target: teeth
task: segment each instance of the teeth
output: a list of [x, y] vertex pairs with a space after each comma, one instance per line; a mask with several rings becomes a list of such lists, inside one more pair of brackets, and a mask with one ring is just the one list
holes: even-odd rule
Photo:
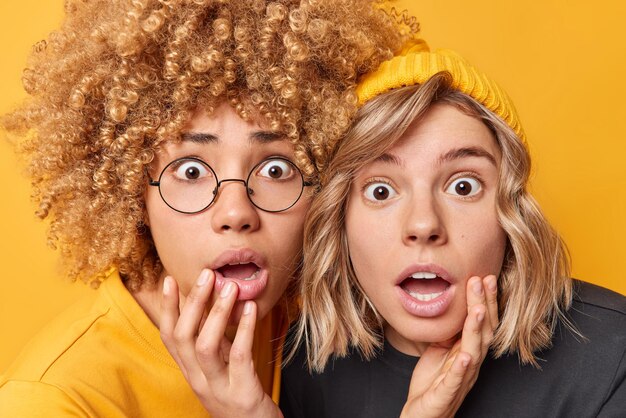
[[256, 279], [256, 277], [259, 271], [258, 269], [257, 272], [256, 270], [254, 274], [253, 272], [253, 275], [247, 278], [242, 279], [245, 281], [247, 281]]
[[438, 276], [436, 274], [429, 272], [417, 272], [409, 276], [415, 279], [434, 279]]
[[429, 301], [438, 297], [442, 295], [444, 293], [442, 292], [433, 293], [427, 294], [422, 294], [414, 292], [408, 292], [410, 296], [420, 301]]

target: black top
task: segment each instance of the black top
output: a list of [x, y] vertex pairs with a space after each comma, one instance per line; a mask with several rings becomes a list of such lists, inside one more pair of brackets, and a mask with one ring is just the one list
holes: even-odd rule
[[[529, 365], [521, 366], [516, 354], [496, 359], [488, 357], [483, 364], [477, 381], [457, 413], [457, 417], [626, 417], [626, 298], [612, 291], [584, 282], [574, 281], [575, 298], [567, 316], [587, 339], [583, 340], [560, 323], [554, 334], [552, 348], [539, 353], [541, 371]], [[383, 351], [378, 357], [368, 362], [363, 361], [358, 354], [331, 361], [322, 374], [309, 375], [304, 365], [305, 353], [301, 346], [293, 361], [283, 369], [280, 402], [285, 417], [343, 417], [375, 418], [398, 417], [405, 403], [412, 372], [419, 358], [406, 355], [385, 344]]]

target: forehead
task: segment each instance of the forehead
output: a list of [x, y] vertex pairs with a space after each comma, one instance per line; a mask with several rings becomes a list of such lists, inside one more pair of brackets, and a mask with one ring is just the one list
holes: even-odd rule
[[249, 120], [244, 120], [231, 106], [224, 102], [215, 108], [213, 112], [209, 114], [205, 108], [196, 108], [182, 130], [185, 133], [205, 132], [224, 133], [235, 131], [241, 131], [245, 132], [252, 131], [269, 131], [269, 127], [258, 118], [254, 118]]
[[472, 148], [483, 149], [495, 157], [498, 162], [500, 158], [500, 149], [491, 130], [481, 120], [476, 117], [468, 115], [452, 105], [446, 104], [435, 104], [420, 118], [412, 123], [399, 140], [389, 151], [390, 154], [401, 156], [419, 155], [421, 157], [439, 158], [442, 153], [452, 149]]
[[204, 158], [220, 158], [225, 156], [247, 158], [256, 158], [256, 153], [273, 153], [290, 155], [294, 148], [292, 144], [283, 134], [273, 132], [257, 119], [247, 120], [242, 119], [236, 111], [226, 103], [222, 103], [210, 114], [204, 109], [196, 109], [182, 130], [180, 137], [181, 141], [169, 141], [164, 143], [159, 153], [163, 159], [178, 157], [180, 153], [192, 153]]

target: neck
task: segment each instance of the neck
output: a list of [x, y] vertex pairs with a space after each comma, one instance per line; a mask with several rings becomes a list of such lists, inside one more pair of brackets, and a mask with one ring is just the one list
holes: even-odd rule
[[411, 356], [420, 357], [425, 351], [430, 344], [429, 342], [412, 341], [405, 338], [394, 329], [387, 324], [384, 328], [384, 335], [387, 341], [397, 350], [404, 354], [411, 355]]
[[131, 294], [144, 311], [148, 317], [155, 325], [158, 329], [160, 324], [161, 308], [163, 278], [161, 277], [156, 284], [144, 285], [137, 291], [130, 291]]

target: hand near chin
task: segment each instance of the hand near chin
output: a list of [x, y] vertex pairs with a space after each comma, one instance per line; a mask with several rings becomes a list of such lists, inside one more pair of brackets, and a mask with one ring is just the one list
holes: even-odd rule
[[437, 344], [431, 344], [422, 355], [413, 373], [407, 401], [400, 417], [453, 417], [477, 379], [480, 367], [487, 354], [494, 332], [498, 325], [497, 289], [495, 276], [491, 275], [484, 278], [472, 277], [467, 284], [467, 300], [468, 312], [460, 339]]
[[188, 295], [183, 308], [179, 312], [179, 293], [177, 283], [171, 278], [165, 278], [163, 295], [160, 328], [161, 338], [197, 396], [213, 418], [228, 417], [282, 417], [282, 413], [263, 389], [255, 370], [252, 355], [252, 349], [257, 312], [255, 301], [247, 301], [232, 344], [225, 336], [226, 327], [237, 297], [238, 287], [232, 282], [230, 290], [226, 285], [205, 319], [206, 306], [214, 289], [215, 275], [211, 270], [204, 270]]

